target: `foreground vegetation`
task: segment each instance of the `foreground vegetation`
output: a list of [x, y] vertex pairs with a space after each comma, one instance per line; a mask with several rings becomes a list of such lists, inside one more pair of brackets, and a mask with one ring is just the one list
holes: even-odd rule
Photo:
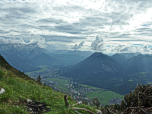
[[118, 104], [102, 107], [100, 107], [100, 104], [97, 99], [97, 102], [93, 101], [94, 106], [91, 106], [84, 102], [83, 104], [77, 103], [69, 96], [67, 98], [69, 105], [66, 105], [65, 100], [63, 99], [65, 95], [62, 93], [58, 92], [54, 92], [50, 87], [42, 85], [42, 84], [29, 77], [22, 72], [14, 68], [8, 64], [5, 60], [5, 59], [0, 56], [0, 89], [4, 88], [5, 92], [1, 93], [1, 90], [0, 93], [0, 114], [28, 114], [29, 112], [24, 105], [15, 105], [16, 102], [19, 102], [19, 104], [25, 103], [26, 104], [28, 99], [44, 102], [47, 106], [47, 108], [51, 108], [51, 111], [46, 113], [47, 114], [88, 114], [88, 112], [91, 114], [97, 114], [97, 109], [101, 110], [103, 114], [120, 114], [123, 112], [123, 114], [129, 114], [129, 112], [125, 113], [124, 112], [128, 107], [138, 107], [143, 110], [143, 107], [152, 107], [151, 100], [152, 102], [151, 96], [152, 90], [150, 85], [140, 85], [134, 89], [134, 92], [129, 91], [131, 92], [129, 94], [125, 95], [123, 101], [122, 99], [121, 105], [116, 105]]
[[[8, 71], [6, 69], [0, 70], [0, 77], [1, 75], [0, 84], [0, 88], [4, 88], [5, 92], [5, 93], [0, 95], [0, 102], [1, 102], [0, 106], [0, 110], [3, 114], [20, 113], [28, 114], [27, 110], [22, 106], [18, 106], [12, 105], [13, 103], [18, 101], [23, 100], [23, 101], [29, 99], [43, 102], [47, 104], [48, 108], [51, 108], [52, 111], [47, 113], [52, 114], [68, 114], [73, 113], [75, 112], [71, 109], [66, 109], [63, 97], [65, 95], [59, 92], [55, 92], [49, 87], [41, 85], [39, 85], [35, 82], [30, 80], [27, 80], [27, 81], [21, 78], [15, 76], [12, 72]], [[83, 105], [84, 104], [76, 106], [78, 107], [85, 108], [90, 110], [94, 112], [96, 112], [95, 109], [95, 107], [91, 107], [87, 105]], [[77, 103], [70, 97], [68, 97], [68, 101], [70, 105]], [[85, 113], [84, 111], [83, 113]]]

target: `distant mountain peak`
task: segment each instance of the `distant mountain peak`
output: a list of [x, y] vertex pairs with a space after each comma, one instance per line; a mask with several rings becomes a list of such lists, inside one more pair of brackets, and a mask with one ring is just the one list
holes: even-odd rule
[[[117, 62], [112, 58], [107, 55], [100, 52], [96, 52], [84, 60], [75, 65], [71, 66], [70, 69], [66, 70], [65, 72], [63, 71], [62, 75], [65, 76], [72, 78], [80, 83], [85, 84], [87, 84], [98, 87], [102, 87], [104, 88], [113, 90], [115, 85], [114, 84], [116, 80], [119, 82], [120, 82], [120, 78], [121, 79], [125, 80], [127, 78], [125, 74], [125, 69]], [[111, 85], [113, 82], [113, 87], [108, 87], [108, 81]], [[110, 81], [108, 80], [113, 78], [117, 79], [114, 81]], [[105, 84], [106, 82], [107, 84]]]
[[94, 53], [89, 57], [94, 58], [98, 58], [109, 57], [108, 55], [104, 54], [101, 52], [96, 52]]
[[102, 55], [106, 55], [101, 52], [96, 52], [91, 55], [100, 55], [98, 56]]

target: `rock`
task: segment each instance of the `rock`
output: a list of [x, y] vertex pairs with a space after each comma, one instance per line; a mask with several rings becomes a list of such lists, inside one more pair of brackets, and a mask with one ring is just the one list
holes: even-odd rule
[[32, 102], [32, 100], [28, 99], [27, 98], [27, 102]]
[[2, 87], [0, 93], [1, 94], [5, 92], [5, 91]]
[[78, 101], [78, 104], [82, 104], [82, 101]]

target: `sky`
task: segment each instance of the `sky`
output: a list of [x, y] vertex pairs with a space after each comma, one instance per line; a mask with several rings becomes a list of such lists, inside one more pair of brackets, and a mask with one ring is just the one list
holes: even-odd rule
[[0, 44], [12, 44], [16, 43], [29, 44], [37, 42], [37, 46], [51, 50], [71, 50], [90, 51], [94, 51], [106, 53], [133, 53], [137, 52], [151, 54], [152, 52], [152, 0], [0, 0]]

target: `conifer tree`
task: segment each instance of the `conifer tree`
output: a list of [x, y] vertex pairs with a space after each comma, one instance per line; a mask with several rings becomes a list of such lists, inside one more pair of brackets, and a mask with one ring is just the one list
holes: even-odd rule
[[37, 82], [41, 85], [42, 85], [41, 80], [40, 74], [37, 78]]

